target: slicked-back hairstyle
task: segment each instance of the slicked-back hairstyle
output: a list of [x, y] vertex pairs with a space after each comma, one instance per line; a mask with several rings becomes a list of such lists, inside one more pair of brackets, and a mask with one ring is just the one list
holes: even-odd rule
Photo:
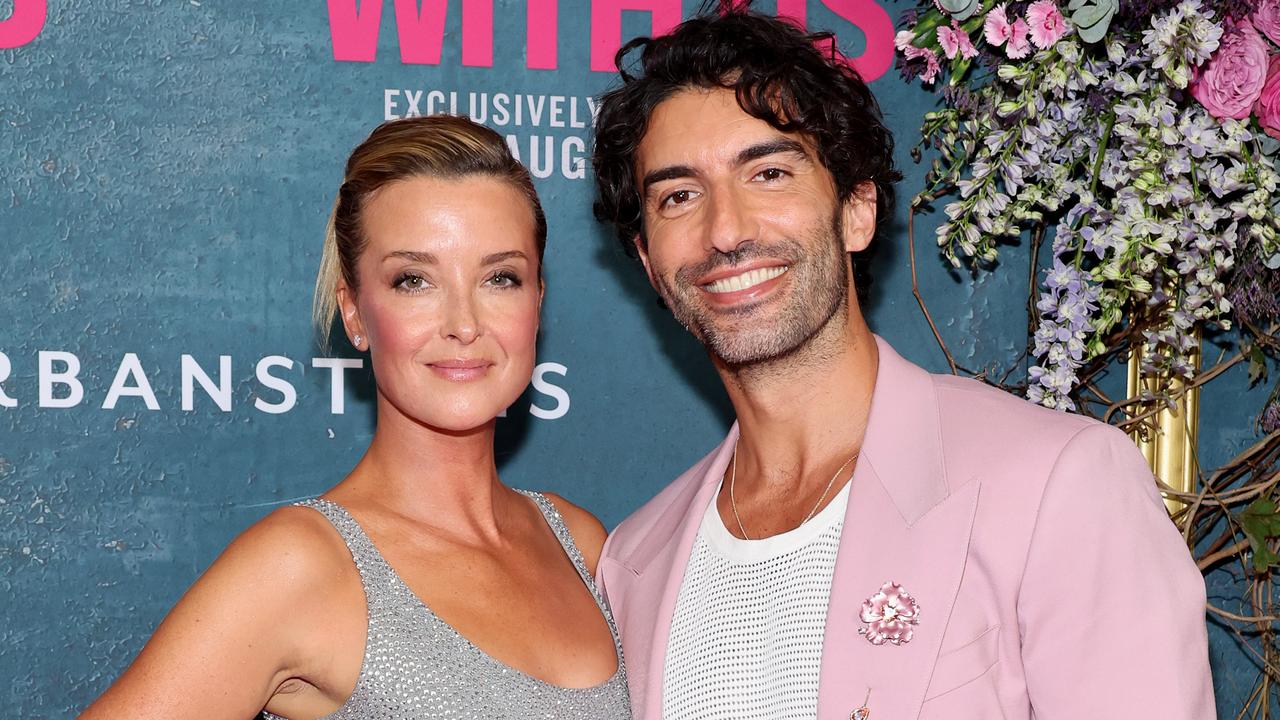
[[528, 200], [533, 217], [540, 276], [547, 235], [546, 218], [528, 170], [514, 158], [502, 135], [465, 117], [438, 115], [392, 120], [379, 126], [350, 154], [328, 227], [313, 302], [313, 320], [325, 345], [337, 310], [337, 285], [342, 278], [351, 289], [357, 289], [356, 263], [367, 243], [362, 231], [362, 211], [368, 199], [378, 190], [395, 182], [416, 177], [459, 179], [472, 176], [483, 176], [509, 183]]
[[[846, 201], [862, 182], [872, 182], [876, 190], [878, 236], [892, 212], [895, 199], [894, 183], [901, 178], [893, 163], [894, 142], [874, 97], [855, 70], [837, 53], [835, 39], [830, 33], [808, 33], [790, 21], [756, 13], [737, 3], [721, 3], [720, 11], [703, 13], [686, 21], [665, 37], [632, 39], [614, 56], [623, 83], [602, 96], [596, 120], [593, 160], [598, 192], [595, 214], [598, 221], [612, 223], [627, 254], [635, 256], [634, 241], [644, 242], [642, 199], [636, 177], [635, 158], [653, 112], [659, 104], [681, 90], [722, 88], [734, 91], [742, 111], [782, 131], [803, 134], [813, 143], [825, 168], [832, 174], [839, 198]], [[871, 279], [866, 269], [870, 249], [851, 258], [858, 294], [864, 296]], [[626, 57], [640, 50], [638, 75], [627, 71]]]

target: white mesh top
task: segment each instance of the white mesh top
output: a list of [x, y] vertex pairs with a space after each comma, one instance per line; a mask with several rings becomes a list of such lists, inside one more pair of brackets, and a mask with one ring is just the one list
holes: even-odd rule
[[740, 540], [726, 530], [713, 501], [703, 518], [681, 586], [669, 638], [663, 678], [663, 717], [667, 720], [702, 720], [708, 718], [733, 718], [737, 720], [811, 720], [816, 716], [821, 655], [830, 590], [849, 492], [848, 483], [831, 503], [808, 522], [794, 530], [761, 540]]

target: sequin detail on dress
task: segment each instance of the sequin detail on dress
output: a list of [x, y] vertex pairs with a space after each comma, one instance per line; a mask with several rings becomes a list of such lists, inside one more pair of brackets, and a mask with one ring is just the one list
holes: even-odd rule
[[[368, 631], [362, 668], [351, 697], [325, 720], [416, 720], [424, 718], [459, 720], [529, 719], [562, 720], [628, 720], [631, 716], [621, 649], [614, 621], [559, 513], [542, 494], [520, 490], [536, 503], [607, 620], [617, 651], [618, 669], [608, 681], [587, 689], [566, 688], [544, 682], [508, 666], [487, 655], [432, 612], [397, 575], [353, 517], [337, 504], [319, 498], [297, 504], [320, 511], [336, 528], [351, 552], [365, 591], [368, 608]], [[264, 711], [265, 720], [285, 720]]]

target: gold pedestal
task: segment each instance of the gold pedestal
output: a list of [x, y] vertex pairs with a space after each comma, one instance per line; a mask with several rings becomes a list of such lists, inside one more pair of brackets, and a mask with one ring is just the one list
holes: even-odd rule
[[[1174, 490], [1185, 493], [1196, 493], [1199, 477], [1199, 470], [1196, 455], [1198, 431], [1198, 410], [1199, 388], [1195, 387], [1177, 396], [1171, 408], [1166, 407], [1153, 417], [1143, 420], [1144, 428], [1138, 428], [1132, 433], [1135, 441], [1147, 459], [1154, 475]], [[1128, 360], [1128, 397], [1133, 398], [1145, 392], [1155, 395], [1179, 393], [1187, 385], [1184, 378], [1161, 373], [1143, 373], [1140, 366], [1140, 352], [1135, 350]], [[1171, 514], [1183, 509], [1187, 504], [1180, 499], [1165, 494], [1166, 505]], [[1194, 367], [1198, 370], [1200, 366], [1200, 355], [1198, 351], [1193, 356]], [[1142, 412], [1149, 410], [1151, 406], [1142, 406]]]

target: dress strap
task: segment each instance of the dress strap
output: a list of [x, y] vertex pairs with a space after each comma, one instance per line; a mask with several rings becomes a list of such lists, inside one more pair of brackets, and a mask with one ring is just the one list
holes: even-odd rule
[[618, 669], [616, 677], [622, 677], [625, 685], [626, 672], [621, 639], [610, 607], [597, 587], [593, 578], [586, 568], [585, 561], [562, 516], [551, 501], [541, 493], [517, 489], [521, 493], [533, 500], [541, 512], [591, 594], [605, 619], [613, 639], [618, 660]]
[[[593, 577], [586, 567], [585, 561], [562, 516], [551, 501], [542, 494], [532, 491], [516, 489], [533, 500], [538, 507], [586, 586], [596, 601], [602, 612], [606, 616], [613, 631], [614, 625], [611, 609], [598, 589]], [[617, 633], [614, 629], [615, 639], [617, 639]]]
[[330, 522], [341, 537], [348, 549], [355, 564], [365, 590], [371, 613], [375, 610], [375, 602], [380, 594], [371, 592], [371, 585], [377, 577], [384, 577], [391, 568], [355, 518], [342, 505], [318, 497], [295, 504], [300, 507], [308, 507], [320, 513]]
[[594, 595], [596, 591], [594, 581], [586, 567], [585, 561], [562, 516], [551, 501], [541, 493], [524, 490], [516, 490], [534, 501], [577, 571]]

